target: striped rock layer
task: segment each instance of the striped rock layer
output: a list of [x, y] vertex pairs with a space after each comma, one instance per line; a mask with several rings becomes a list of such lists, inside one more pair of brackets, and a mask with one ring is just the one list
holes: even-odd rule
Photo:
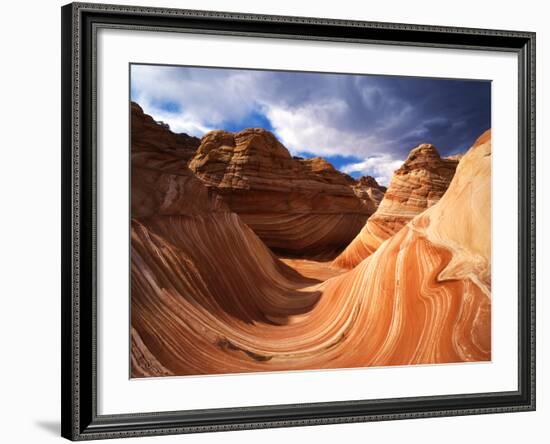
[[281, 254], [306, 257], [325, 256], [333, 257], [347, 246], [364, 225], [367, 219], [376, 209], [383, 195], [383, 189], [371, 178], [358, 181], [336, 170], [332, 165], [322, 158], [303, 159], [291, 156], [288, 150], [267, 130], [252, 128], [236, 133], [213, 131], [204, 136], [194, 157], [189, 163], [189, 167], [208, 188], [216, 191], [232, 211], [238, 214], [269, 248]]
[[274, 256], [255, 233], [245, 225], [236, 213], [206, 210], [198, 216], [171, 215], [136, 218], [132, 223], [132, 377], [223, 373], [482, 361], [491, 359], [491, 257], [490, 253], [491, 151], [490, 133], [485, 133], [463, 158], [445, 195], [426, 211], [414, 217], [370, 256], [353, 269], [322, 281], [299, 274]]
[[453, 177], [458, 163], [458, 159], [441, 158], [436, 148], [430, 144], [421, 144], [412, 150], [403, 165], [394, 173], [389, 187], [376, 211], [368, 220], [359, 233], [347, 247], [333, 262], [334, 266], [350, 270], [375, 251], [384, 241], [392, 236], [417, 215], [433, 205], [443, 196]]
[[133, 218], [149, 217], [155, 215], [198, 214], [207, 211], [228, 211], [220, 197], [210, 193], [186, 166], [194, 154], [200, 142], [199, 139], [191, 137], [185, 134], [174, 134], [161, 123], [154, 121], [152, 117], [146, 115], [138, 104], [131, 102], [131, 214]]

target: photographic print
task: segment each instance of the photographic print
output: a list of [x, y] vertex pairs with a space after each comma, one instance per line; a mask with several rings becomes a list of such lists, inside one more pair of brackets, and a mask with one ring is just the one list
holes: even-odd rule
[[458, 363], [491, 361], [491, 81], [483, 80], [158, 65], [130, 64], [131, 241], [130, 374], [132, 378]]

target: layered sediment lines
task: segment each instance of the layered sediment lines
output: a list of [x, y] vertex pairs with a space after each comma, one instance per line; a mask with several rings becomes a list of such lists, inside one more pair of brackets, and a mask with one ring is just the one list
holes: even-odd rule
[[148, 217], [154, 215], [174, 215], [197, 214], [214, 211], [228, 211], [221, 198], [208, 190], [186, 165], [194, 154], [200, 141], [184, 134], [179, 135], [173, 133], [164, 125], [155, 121], [149, 116], [145, 114], [139, 105], [131, 103], [131, 213], [133, 218]]
[[228, 211], [207, 212], [197, 217], [181, 216], [144, 217], [132, 223], [132, 376], [179, 375], [435, 363], [490, 360], [491, 356], [490, 317], [491, 264], [490, 259], [490, 178], [491, 152], [490, 133], [485, 133], [463, 158], [445, 195], [427, 210], [416, 216], [354, 269], [321, 282], [312, 274], [298, 273], [274, 257], [259, 238], [235, 214]]
[[[194, 344], [199, 344], [201, 335], [224, 348], [232, 346], [219, 333], [232, 326], [236, 320], [244, 325], [264, 324], [275, 325], [287, 323], [290, 316], [306, 313], [318, 302], [320, 291], [306, 289], [320, 281], [302, 276], [292, 268], [279, 261], [250, 228], [229, 208], [215, 191], [206, 187], [186, 165], [194, 153], [193, 147], [181, 146], [170, 148], [168, 128], [145, 115], [139, 106], [132, 105], [132, 147], [131, 297], [131, 373], [133, 377], [162, 376], [193, 373], [196, 367], [173, 364], [183, 358], [172, 353], [182, 347], [193, 354]], [[213, 324], [204, 325], [205, 319]]]
[[403, 165], [394, 173], [390, 185], [376, 211], [368, 220], [357, 236], [335, 260], [332, 265], [349, 270], [354, 267], [371, 254], [387, 239], [396, 233], [417, 215], [438, 202], [445, 192], [454, 175], [458, 160], [454, 158], [441, 158], [436, 148], [430, 144], [422, 144], [412, 150]]
[[188, 166], [204, 184], [221, 196], [228, 207], [242, 218], [268, 247], [281, 254], [315, 257], [320, 255], [333, 256], [343, 249], [356, 235], [376, 209], [383, 195], [383, 189], [373, 179], [358, 181], [338, 171], [329, 163], [322, 158], [304, 159], [293, 157], [271, 132], [256, 127], [236, 133], [214, 130], [203, 137], [195, 155]]

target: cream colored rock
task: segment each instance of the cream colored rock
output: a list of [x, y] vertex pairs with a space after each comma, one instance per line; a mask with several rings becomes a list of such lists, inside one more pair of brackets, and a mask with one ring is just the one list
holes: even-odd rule
[[394, 173], [390, 185], [376, 211], [368, 220], [360, 232], [350, 244], [333, 262], [333, 266], [349, 269], [354, 267], [371, 254], [387, 239], [397, 232], [414, 217], [433, 205], [443, 196], [454, 174], [458, 160], [446, 158], [441, 158], [435, 147], [429, 144], [422, 144], [412, 150], [403, 165]]

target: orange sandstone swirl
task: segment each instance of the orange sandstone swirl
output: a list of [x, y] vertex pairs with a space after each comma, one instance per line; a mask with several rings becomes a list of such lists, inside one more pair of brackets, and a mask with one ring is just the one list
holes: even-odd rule
[[491, 259], [490, 252], [491, 152], [490, 131], [482, 135], [461, 161], [447, 191], [438, 203], [414, 218], [353, 269], [323, 282], [300, 276], [272, 255], [258, 237], [234, 213], [220, 212], [198, 216], [167, 216], [147, 218], [132, 224], [132, 377], [223, 373], [482, 361], [491, 359]]

